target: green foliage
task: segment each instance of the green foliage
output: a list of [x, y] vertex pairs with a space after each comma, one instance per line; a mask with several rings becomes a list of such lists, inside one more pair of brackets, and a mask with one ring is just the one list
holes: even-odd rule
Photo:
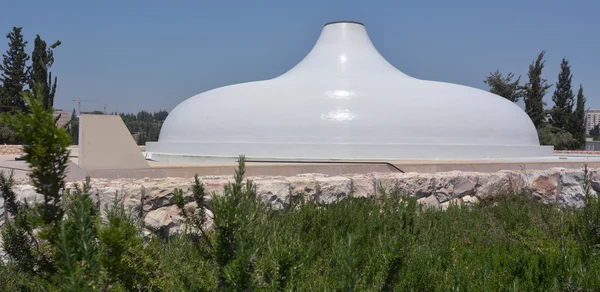
[[586, 133], [585, 133], [586, 111], [585, 106], [586, 102], [586, 98], [583, 92], [583, 87], [581, 84], [577, 94], [576, 107], [574, 111], [571, 116], [571, 120], [570, 124], [571, 128], [570, 131], [573, 135], [575, 140], [575, 149], [580, 149], [585, 147], [585, 143]]
[[538, 130], [538, 135], [541, 145], [553, 145], [556, 150], [565, 150], [574, 149], [577, 142], [570, 133], [566, 130], [554, 127], [548, 124], [543, 124]]
[[556, 88], [553, 94], [552, 99], [555, 105], [553, 107], [551, 111], [551, 123], [554, 127], [562, 129], [569, 130], [570, 128], [571, 117], [574, 103], [575, 103], [574, 96], [571, 84], [572, 78], [569, 62], [563, 57], [561, 64], [561, 70], [558, 76], [558, 81], [556, 84]]
[[128, 287], [131, 289], [142, 290], [148, 288], [149, 284], [154, 277], [158, 269], [153, 261], [143, 253], [143, 239], [139, 236], [140, 231], [137, 227], [131, 213], [125, 208], [122, 198], [116, 195], [111, 207], [105, 207], [105, 211], [107, 223], [100, 226], [97, 237], [99, 241], [99, 254], [100, 260], [103, 270], [106, 274], [105, 287], [113, 286]]
[[489, 76], [484, 81], [490, 88], [489, 92], [496, 94], [505, 98], [513, 102], [517, 102], [523, 95], [523, 91], [521, 86], [519, 85], [520, 81], [520, 76], [513, 82], [514, 75], [511, 71], [506, 77], [503, 77], [499, 70], [489, 74]]
[[22, 145], [22, 141], [21, 137], [10, 128], [5, 125], [0, 123], [0, 143], [4, 144], [13, 145]]
[[74, 108], [71, 116], [71, 120], [69, 123], [68, 128], [71, 139], [73, 145], [77, 145], [79, 140], [79, 119], [76, 113]]
[[540, 128], [544, 123], [545, 118], [543, 98], [546, 92], [551, 86], [547, 84], [546, 80], [542, 78], [542, 72], [545, 62], [543, 59], [546, 51], [542, 51], [534, 62], [529, 65], [529, 70], [528, 75], [529, 79], [528, 83], [524, 87], [524, 92], [525, 110], [533, 122], [536, 128]]
[[251, 234], [255, 223], [259, 218], [260, 203], [256, 198], [255, 188], [251, 181], [242, 182], [245, 171], [245, 158], [240, 155], [239, 166], [235, 172], [233, 183], [229, 183], [225, 186], [224, 195], [215, 197], [212, 203], [214, 215], [214, 232], [215, 242], [214, 247], [215, 257], [218, 267], [218, 288], [224, 290], [248, 291], [254, 287], [254, 282], [252, 278], [255, 252], [254, 247], [254, 238]]
[[2, 83], [2, 95], [0, 101], [0, 112], [9, 112], [24, 111], [27, 109], [21, 97], [21, 93], [28, 81], [28, 77], [29, 69], [26, 64], [30, 57], [25, 50], [27, 43], [23, 38], [21, 27], [13, 27], [12, 31], [6, 36], [9, 40], [7, 52], [3, 56], [3, 61], [0, 65], [0, 80]]
[[215, 272], [217, 268], [212, 250], [205, 244], [196, 244], [194, 240], [186, 235], [182, 235], [165, 239], [153, 238], [144, 249], [144, 254], [160, 264], [160, 272], [156, 274], [152, 280], [153, 286], [156, 291], [219, 291], [217, 288], [217, 276]]
[[[5, 224], [2, 228], [3, 248], [10, 262], [0, 268], [0, 277], [7, 279], [0, 284], [0, 290], [58, 290], [62, 291], [151, 290], [154, 279], [160, 278], [160, 272], [155, 262], [143, 250], [143, 244], [134, 220], [125, 211], [123, 203], [116, 198], [112, 208], [106, 208], [107, 225], [101, 224], [99, 211], [89, 194], [90, 187], [88, 178], [82, 189], [76, 186], [73, 192], [65, 191], [65, 178], [69, 152], [66, 148], [70, 143], [69, 135], [64, 129], [56, 127], [51, 108], [45, 108], [42, 86], [38, 86], [36, 91], [24, 93], [23, 97], [29, 108], [27, 113], [20, 112], [13, 115], [4, 115], [0, 118], [23, 138], [24, 143], [25, 160], [31, 168], [30, 179], [36, 190], [43, 198], [41, 203], [18, 202], [12, 189], [14, 182], [12, 175], [0, 174], [0, 189], [8, 214]], [[35, 283], [34, 289], [29, 283]]]
[[98, 252], [99, 248], [97, 240], [99, 217], [95, 206], [89, 195], [89, 191], [90, 187], [89, 178], [80, 190], [78, 186], [72, 194], [68, 192], [65, 197], [66, 201], [66, 219], [61, 221], [58, 230], [58, 238], [55, 264], [58, 270], [54, 277], [54, 282], [64, 291], [73, 291], [96, 290], [100, 283], [99, 277], [100, 267]]
[[12, 187], [12, 177], [1, 173], [0, 188], [3, 197], [10, 207], [10, 218], [6, 223], [2, 232], [4, 248], [18, 271], [47, 280], [57, 269], [53, 262], [58, 236], [58, 232], [64, 212], [61, 199], [68, 159], [68, 152], [66, 148], [70, 142], [69, 138], [64, 129], [57, 129], [51, 112], [43, 107], [43, 98], [42, 94], [35, 95], [31, 92], [24, 92], [23, 97], [29, 110], [27, 113], [19, 112], [12, 115], [3, 114], [0, 119], [21, 137], [26, 144], [23, 148], [25, 154], [24, 159], [32, 170], [29, 175], [36, 192], [43, 196], [42, 203], [16, 203]]
[[180, 210], [180, 214], [186, 219], [186, 225], [193, 228], [192, 232], [189, 236], [194, 236], [199, 232], [200, 232], [204, 240], [212, 247], [210, 239], [207, 234], [205, 226], [207, 219], [206, 215], [205, 194], [204, 186], [197, 174], [194, 177], [194, 182], [192, 186], [192, 195], [195, 205], [193, 209], [189, 210], [185, 205], [186, 202], [181, 189], [175, 189], [174, 194], [174, 203]]
[[125, 124], [136, 140], [139, 145], [144, 145], [148, 141], [157, 141], [158, 139], [161, 127], [168, 114], [168, 112], [162, 110], [152, 114], [145, 111], [141, 111], [136, 114], [127, 114], [121, 113], [120, 115]]
[[29, 175], [37, 193], [43, 196], [42, 208], [33, 208], [40, 212], [33, 223], [34, 228], [41, 227], [43, 236], [53, 243], [56, 238], [56, 230], [63, 214], [61, 206], [61, 193], [65, 186], [65, 180], [69, 155], [67, 148], [70, 144], [70, 138], [64, 129], [56, 128], [52, 112], [44, 107], [42, 91], [38, 85], [37, 96], [30, 92], [23, 93], [23, 97], [29, 109], [28, 113], [19, 112], [13, 115], [2, 115], [1, 120], [22, 137], [24, 143], [23, 150], [25, 154], [24, 159], [32, 169]]
[[593, 137], [599, 137], [600, 135], [600, 125], [596, 125], [590, 130], [589, 135]]
[[57, 84], [57, 78], [55, 77], [53, 83], [52, 78], [52, 74], [49, 70], [54, 62], [53, 50], [62, 43], [58, 41], [48, 47], [45, 41], [41, 39], [39, 35], [37, 35], [34, 44], [34, 48], [32, 54], [32, 60], [30, 84], [30, 88], [35, 91], [38, 91], [43, 97], [43, 105], [45, 109], [50, 109], [53, 107]]

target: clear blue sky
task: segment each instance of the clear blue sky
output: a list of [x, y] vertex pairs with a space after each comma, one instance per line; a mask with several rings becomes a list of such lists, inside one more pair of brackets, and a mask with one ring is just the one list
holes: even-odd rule
[[[50, 43], [60, 38], [62, 45], [55, 51], [56, 61], [52, 71], [59, 79], [55, 107], [72, 109], [76, 98], [97, 100], [82, 104], [83, 110], [101, 109], [107, 103], [109, 111], [169, 110], [188, 97], [216, 87], [240, 82], [272, 78], [286, 71], [306, 55], [316, 40], [324, 23], [337, 20], [354, 20], [364, 22], [376, 47], [392, 64], [404, 72], [417, 78], [443, 81], [484, 88], [483, 80], [490, 71], [514, 72], [526, 79], [527, 67], [542, 49], [547, 51], [547, 66], [543, 76], [552, 83], [556, 82], [561, 57], [567, 57], [572, 65], [574, 88], [583, 83], [590, 108], [600, 107], [600, 1], [525, 1], [521, 0], [487, 1], [476, 0], [460, 1], [317, 1], [313, 0], [293, 1], [136, 1], [14, 0], [2, 2], [0, 13], [0, 29], [3, 36], [14, 26], [22, 26], [31, 51], [36, 33]], [[1, 39], [0, 50], [6, 51], [6, 39]], [[549, 103], [553, 87], [546, 98]]]

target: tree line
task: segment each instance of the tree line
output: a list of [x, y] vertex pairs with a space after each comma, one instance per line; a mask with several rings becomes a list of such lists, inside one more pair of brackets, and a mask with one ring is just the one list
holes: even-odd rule
[[[121, 113], [113, 112], [108, 114], [115, 115], [119, 115], [130, 132], [138, 145], [145, 145], [146, 142], [153, 141], [158, 141], [160, 130], [164, 121], [168, 115], [168, 111], [162, 110], [153, 113], [142, 110], [136, 114], [132, 113]], [[73, 145], [78, 143], [79, 120], [75, 113], [75, 110], [73, 110], [72, 118], [70, 124], [69, 131]], [[101, 111], [92, 111], [83, 113], [87, 114], [106, 114]]]
[[512, 102], [517, 102], [522, 98], [525, 104], [525, 111], [530, 117], [538, 132], [541, 145], [552, 145], [558, 150], [574, 150], [584, 148], [586, 135], [585, 127], [586, 117], [586, 111], [585, 107], [586, 101], [583, 91], [583, 87], [580, 83], [576, 98], [573, 91], [571, 67], [567, 59], [563, 58], [560, 65], [560, 71], [552, 98], [554, 105], [550, 108], [545, 108], [546, 103], [542, 100], [551, 86], [542, 76], [542, 72], [545, 66], [545, 51], [541, 51], [533, 62], [529, 65], [528, 80], [525, 84], [520, 85], [521, 77], [514, 79], [515, 75], [511, 72], [505, 76], [498, 70], [490, 74], [483, 82], [489, 86], [490, 92], [501, 96]]
[[[0, 113], [7, 113], [26, 112], [29, 110], [22, 97], [23, 92], [33, 92], [36, 96], [38, 90], [43, 99], [43, 105], [47, 110], [53, 107], [57, 84], [57, 78], [52, 76], [50, 69], [54, 62], [54, 50], [62, 43], [58, 40], [50, 45], [38, 35], [36, 36], [31, 54], [30, 56], [27, 51], [27, 42], [24, 37], [22, 31], [22, 27], [15, 27], [5, 36], [8, 40], [8, 49], [2, 56], [2, 61], [0, 65]], [[21, 143], [20, 138], [12, 131], [3, 125], [0, 125], [0, 143], [5, 144], [16, 144]]]
[[145, 145], [146, 142], [151, 141], [158, 141], [160, 130], [164, 121], [168, 115], [168, 111], [162, 110], [152, 113], [142, 110], [136, 114], [130, 113], [120, 113], [120, 115], [128, 129], [132, 134], [138, 145]]

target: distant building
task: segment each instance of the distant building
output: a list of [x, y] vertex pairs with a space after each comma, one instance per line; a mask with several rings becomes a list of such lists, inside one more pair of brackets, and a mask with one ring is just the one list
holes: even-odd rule
[[55, 110], [53, 115], [55, 119], [58, 117], [59, 117], [57, 121], [57, 126], [63, 128], [71, 121], [71, 117], [72, 113], [71, 111], [57, 110]]
[[589, 131], [595, 127], [595, 126], [600, 124], [600, 109], [591, 109], [587, 111], [586, 116], [586, 133], [590, 134], [589, 133]]

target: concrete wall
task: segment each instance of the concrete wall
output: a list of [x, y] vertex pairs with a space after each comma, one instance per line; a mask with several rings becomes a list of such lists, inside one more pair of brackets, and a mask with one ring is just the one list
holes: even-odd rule
[[149, 166], [122, 120], [120, 116], [114, 115], [86, 115], [79, 116], [79, 142], [78, 165], [83, 169], [138, 169], [149, 168]]

